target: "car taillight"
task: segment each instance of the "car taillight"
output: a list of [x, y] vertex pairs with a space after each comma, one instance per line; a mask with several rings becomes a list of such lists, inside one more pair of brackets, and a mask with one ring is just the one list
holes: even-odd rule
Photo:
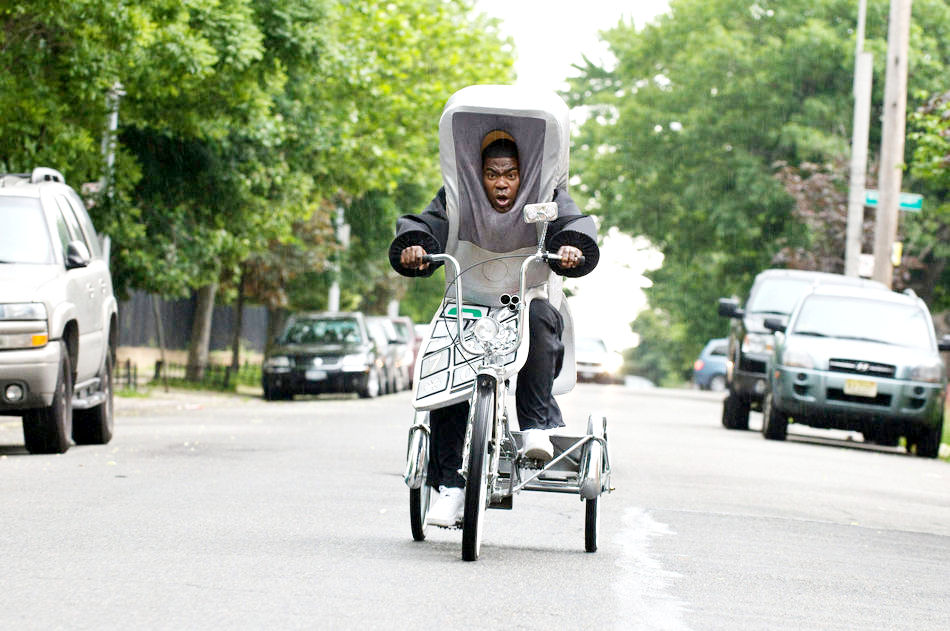
[[697, 359], [694, 363], [693, 368], [694, 366], [694, 371], [698, 372], [702, 370], [704, 366], [704, 364], [703, 360], [699, 359]]

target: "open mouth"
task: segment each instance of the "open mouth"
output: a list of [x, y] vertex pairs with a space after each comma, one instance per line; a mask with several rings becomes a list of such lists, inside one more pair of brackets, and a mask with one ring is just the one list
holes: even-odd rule
[[496, 203], [499, 208], [506, 208], [510, 206], [511, 201], [506, 195], [502, 195], [495, 198]]

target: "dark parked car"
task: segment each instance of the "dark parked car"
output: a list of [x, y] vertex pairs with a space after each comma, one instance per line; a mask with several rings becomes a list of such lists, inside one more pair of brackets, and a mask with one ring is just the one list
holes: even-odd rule
[[818, 428], [833, 428], [861, 432], [867, 442], [895, 446], [903, 435], [909, 450], [916, 446], [917, 456], [937, 458], [942, 434], [947, 370], [938, 352], [950, 349], [950, 339], [945, 338], [938, 344], [928, 307], [916, 296], [851, 287], [820, 286], [807, 293], [786, 323], [778, 318], [766, 318], [764, 325], [776, 333], [776, 346], [770, 366], [770, 387], [765, 397], [762, 430], [765, 437], [784, 441], [789, 421]]
[[696, 387], [704, 390], [723, 391], [726, 385], [727, 360], [728, 352], [728, 338], [717, 338], [709, 340], [694, 363], [693, 382]]
[[821, 284], [849, 285], [889, 291], [883, 284], [874, 281], [835, 274], [798, 270], [770, 269], [759, 273], [754, 281], [744, 308], [740, 308], [737, 300], [721, 298], [718, 305], [718, 315], [731, 318], [726, 381], [728, 394], [723, 404], [722, 423], [727, 429], [748, 429], [750, 409], [760, 409], [767, 387], [767, 365], [774, 347], [773, 335], [763, 325], [765, 317], [774, 317], [784, 322], [801, 296], [814, 286]]
[[345, 313], [302, 313], [293, 315], [265, 357], [262, 368], [262, 386], [266, 400], [288, 399], [297, 394], [343, 393], [356, 392], [362, 397], [375, 398], [381, 391], [383, 359], [369, 333], [364, 316], [357, 312]]

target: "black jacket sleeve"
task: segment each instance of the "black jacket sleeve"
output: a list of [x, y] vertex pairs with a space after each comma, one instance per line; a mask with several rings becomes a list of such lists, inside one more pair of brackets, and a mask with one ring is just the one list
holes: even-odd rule
[[446, 212], [446, 195], [442, 187], [423, 212], [417, 215], [404, 215], [397, 219], [396, 228], [396, 235], [389, 248], [389, 259], [392, 267], [402, 275], [412, 277], [429, 277], [441, 263], [430, 264], [426, 270], [411, 269], [401, 265], [400, 258], [402, 250], [411, 246], [419, 245], [429, 254], [443, 254], [448, 236], [448, 220]]
[[597, 244], [597, 234], [596, 225], [590, 216], [582, 214], [574, 201], [565, 190], [559, 189], [555, 192], [554, 199], [558, 204], [558, 218], [549, 225], [545, 246], [548, 251], [555, 252], [563, 245], [573, 246], [579, 249], [585, 257], [585, 262], [577, 267], [569, 269], [562, 268], [558, 261], [552, 261], [548, 264], [555, 273], [568, 277], [579, 277], [590, 273], [599, 263], [599, 248]]

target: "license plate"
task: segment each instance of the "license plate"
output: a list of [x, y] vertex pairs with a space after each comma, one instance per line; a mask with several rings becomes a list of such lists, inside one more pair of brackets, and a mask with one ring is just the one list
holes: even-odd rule
[[854, 379], [846, 379], [844, 387], [844, 394], [872, 398], [877, 397], [877, 383], [873, 381]]
[[320, 370], [307, 370], [305, 375], [307, 380], [314, 381], [318, 381], [323, 380], [327, 378], [327, 372]]

